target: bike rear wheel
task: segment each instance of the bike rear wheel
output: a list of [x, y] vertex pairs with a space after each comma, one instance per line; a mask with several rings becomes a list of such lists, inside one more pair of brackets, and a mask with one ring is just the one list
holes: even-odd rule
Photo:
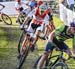
[[36, 61], [33, 67], [33, 69], [37, 69], [37, 67], [38, 63], [42, 56], [43, 55], [39, 56], [39, 57]]
[[1, 17], [5, 24], [6, 23], [8, 25], [12, 25], [12, 21], [10, 17], [7, 15], [3, 13], [2, 15], [1, 13]]

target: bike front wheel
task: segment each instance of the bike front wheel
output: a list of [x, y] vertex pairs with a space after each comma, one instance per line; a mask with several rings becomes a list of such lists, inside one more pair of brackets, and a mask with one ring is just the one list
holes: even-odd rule
[[21, 68], [28, 55], [30, 48], [30, 46], [26, 46], [26, 50], [25, 50], [23, 55], [20, 55], [19, 62], [18, 69], [22, 69]]
[[12, 25], [12, 21], [10, 17], [7, 15], [3, 13], [2, 15], [1, 13], [1, 17], [5, 24], [6, 23], [8, 25]]
[[67, 65], [68, 64], [66, 64], [62, 62], [58, 62], [60, 63], [56, 63], [51, 69], [69, 69]]
[[30, 50], [29, 42], [27, 40], [27, 44], [24, 46], [22, 46], [25, 36], [26, 38], [26, 33], [23, 31], [21, 34], [18, 45], [18, 49], [19, 57], [18, 55], [19, 62], [18, 69], [22, 69], [21, 68], [28, 55]]
[[22, 46], [23, 41], [25, 36], [25, 32], [23, 30], [22, 32], [19, 39], [18, 46], [18, 52], [20, 55], [20, 50]]

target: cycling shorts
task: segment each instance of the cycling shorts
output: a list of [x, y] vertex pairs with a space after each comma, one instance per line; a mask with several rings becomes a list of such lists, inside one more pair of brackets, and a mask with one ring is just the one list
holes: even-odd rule
[[27, 31], [31, 32], [35, 32], [33, 31], [36, 30], [42, 31], [43, 29], [43, 25], [37, 25], [33, 23], [30, 23], [29, 27], [28, 27]]
[[[68, 47], [64, 42], [60, 42], [55, 45], [61, 50], [63, 49], [66, 50], [68, 49]], [[51, 42], [48, 42], [46, 46], [46, 47], [45, 51], [49, 52], [55, 48], [55, 46], [53, 46]]]

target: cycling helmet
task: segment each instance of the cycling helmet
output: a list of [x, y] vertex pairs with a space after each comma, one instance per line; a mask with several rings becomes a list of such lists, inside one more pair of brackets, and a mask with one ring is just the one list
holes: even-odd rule
[[43, 11], [47, 10], [47, 6], [43, 4], [39, 6], [39, 8], [42, 12]]
[[75, 27], [75, 22], [70, 22], [70, 27]]
[[33, 1], [29, 2], [29, 6], [32, 7], [36, 6], [35, 5], [35, 3], [36, 2]]

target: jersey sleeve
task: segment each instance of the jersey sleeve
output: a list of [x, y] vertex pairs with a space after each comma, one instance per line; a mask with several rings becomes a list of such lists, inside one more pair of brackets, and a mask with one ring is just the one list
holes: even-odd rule
[[55, 29], [55, 36], [59, 35], [64, 29], [66, 27], [63, 25]]

